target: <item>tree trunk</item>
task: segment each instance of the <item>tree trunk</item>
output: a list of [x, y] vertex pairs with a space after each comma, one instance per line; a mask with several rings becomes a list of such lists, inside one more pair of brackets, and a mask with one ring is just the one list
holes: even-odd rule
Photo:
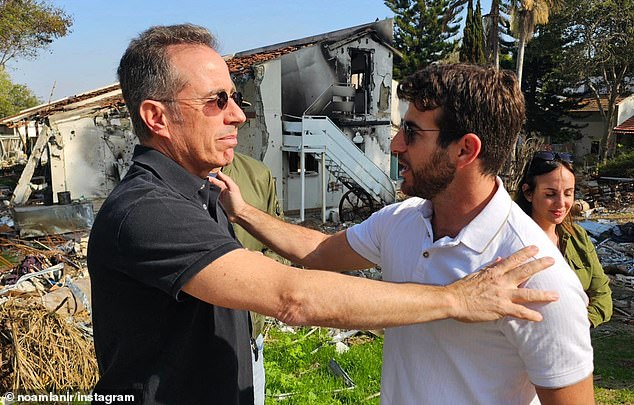
[[609, 130], [605, 124], [604, 129], [604, 133], [601, 139], [600, 144], [600, 151], [599, 162], [604, 165], [607, 161], [607, 157], [608, 153], [607, 149], [607, 145], [609, 134]]
[[520, 88], [522, 87], [522, 81], [523, 65], [525, 49], [526, 41], [526, 36], [523, 32], [520, 35], [518, 46], [517, 62], [516, 67], [516, 72]]
[[490, 18], [490, 27], [488, 39], [488, 46], [490, 47], [491, 57], [489, 61], [496, 69], [499, 69], [499, 23], [500, 19], [499, 0], [492, 0], [489, 14]]
[[607, 163], [608, 158], [613, 157], [616, 151], [616, 143], [615, 134], [613, 129], [616, 125], [617, 115], [617, 109], [613, 107], [612, 109], [608, 108], [608, 113], [604, 125], [604, 134], [602, 138], [600, 143], [601, 155], [601, 163], [603, 164]]

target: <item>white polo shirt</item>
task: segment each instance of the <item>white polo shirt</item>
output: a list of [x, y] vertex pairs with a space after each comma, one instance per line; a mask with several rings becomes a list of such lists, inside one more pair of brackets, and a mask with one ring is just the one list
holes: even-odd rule
[[365, 258], [381, 266], [384, 280], [394, 282], [412, 282], [436, 285], [447, 285], [491, 263], [498, 257], [507, 257], [524, 246], [535, 245], [539, 247], [539, 256], [552, 256], [557, 263], [534, 276], [524, 285], [529, 288], [558, 291], [560, 298], [556, 303], [531, 305], [545, 317], [542, 322], [523, 321], [508, 317], [497, 321], [469, 324], [451, 320], [444, 320], [388, 329], [385, 334], [381, 390], [381, 404], [520, 404], [539, 403], [534, 387], [559, 388], [576, 383], [589, 376], [593, 370], [593, 353], [590, 340], [587, 309], [588, 300], [577, 277], [568, 266], [556, 247], [536, 223], [514, 203], [497, 178], [498, 190], [485, 209], [454, 238], [444, 237], [434, 242], [431, 222], [432, 201], [414, 198], [388, 206], [372, 215], [368, 220], [349, 229], [346, 234], [351, 247]]

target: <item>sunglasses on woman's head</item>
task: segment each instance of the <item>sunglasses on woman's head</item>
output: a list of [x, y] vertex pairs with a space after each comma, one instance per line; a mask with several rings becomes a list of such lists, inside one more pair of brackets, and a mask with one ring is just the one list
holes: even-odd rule
[[571, 153], [563, 152], [539, 151], [534, 154], [533, 159], [537, 158], [546, 161], [555, 161], [557, 160], [569, 163], [574, 163], [573, 155]]

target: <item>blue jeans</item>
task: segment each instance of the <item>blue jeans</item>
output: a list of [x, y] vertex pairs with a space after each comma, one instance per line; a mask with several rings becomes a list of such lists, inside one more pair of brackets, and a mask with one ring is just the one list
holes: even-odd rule
[[255, 341], [258, 352], [257, 361], [252, 350], [251, 352], [252, 359], [253, 377], [254, 399], [254, 405], [264, 405], [265, 399], [265, 373], [263, 355], [263, 337], [260, 333], [257, 337]]

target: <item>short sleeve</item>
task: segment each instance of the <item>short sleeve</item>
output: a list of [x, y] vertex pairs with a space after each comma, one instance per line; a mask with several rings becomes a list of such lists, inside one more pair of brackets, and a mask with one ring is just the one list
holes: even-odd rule
[[147, 285], [161, 289], [175, 298], [190, 278], [216, 259], [233, 250], [241, 247], [228, 231], [221, 226], [212, 218], [207, 210], [197, 206], [191, 201], [168, 194], [146, 198], [131, 208], [121, 223], [117, 235], [115, 245], [119, 255], [113, 255], [113, 259], [119, 256], [121, 261], [117, 268], [129, 276]]
[[588, 318], [586, 308], [587, 300], [578, 279], [561, 258], [550, 268], [535, 275], [524, 286], [531, 289], [556, 290], [560, 297], [558, 302], [528, 306], [539, 311], [543, 317], [543, 322], [531, 322], [508, 318], [502, 319], [503, 331], [509, 340], [518, 348], [518, 352], [525, 365], [530, 380], [535, 386], [547, 388], [558, 388], [568, 386], [581, 381], [593, 372], [593, 352], [590, 339]]
[[346, 237], [352, 249], [367, 260], [376, 264], [380, 264], [381, 258], [381, 230], [385, 230], [387, 225], [386, 220], [387, 217], [386, 212], [388, 207], [383, 209], [372, 214], [369, 218], [362, 222], [354, 225], [350, 228], [346, 230]]

